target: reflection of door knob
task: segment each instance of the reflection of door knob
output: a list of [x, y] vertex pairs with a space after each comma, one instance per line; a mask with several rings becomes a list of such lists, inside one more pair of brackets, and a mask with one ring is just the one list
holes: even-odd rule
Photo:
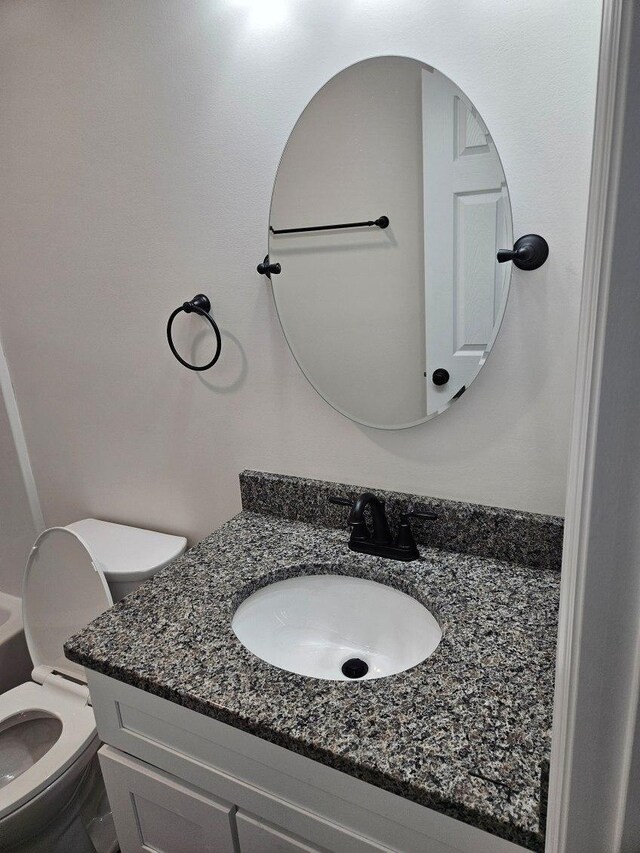
[[521, 236], [514, 244], [513, 250], [508, 250], [504, 249], [497, 252], [497, 259], [500, 264], [509, 261], [513, 261], [514, 265], [523, 270], [533, 270], [538, 268], [544, 264], [549, 254], [549, 248], [545, 239], [539, 235], [533, 234]]
[[441, 386], [447, 384], [449, 380], [450, 376], [449, 372], [443, 368], [438, 368], [433, 372], [432, 376], [432, 380], [433, 384], [437, 386]]

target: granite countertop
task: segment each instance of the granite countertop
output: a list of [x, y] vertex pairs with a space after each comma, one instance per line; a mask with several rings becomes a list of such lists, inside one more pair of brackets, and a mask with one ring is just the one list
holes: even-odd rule
[[[549, 756], [554, 676], [559, 572], [553, 570], [421, 546], [421, 559], [407, 564], [348, 551], [346, 531], [245, 510], [67, 642], [67, 657], [90, 668], [224, 722], [535, 851], [543, 849], [546, 768]], [[260, 586], [301, 573], [338, 573], [373, 579], [409, 593], [431, 609], [443, 628], [443, 640], [430, 658], [408, 671], [378, 680], [348, 682], [311, 679], [274, 668], [244, 649], [231, 629], [231, 618], [240, 602]]]

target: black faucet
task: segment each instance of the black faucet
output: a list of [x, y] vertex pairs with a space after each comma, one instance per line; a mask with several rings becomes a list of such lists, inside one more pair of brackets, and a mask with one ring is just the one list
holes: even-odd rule
[[[411, 505], [401, 516], [400, 525], [395, 542], [392, 537], [387, 520], [384, 502], [369, 492], [365, 492], [354, 501], [339, 497], [329, 497], [331, 503], [350, 507], [348, 523], [351, 528], [351, 534], [348, 545], [351, 550], [397, 560], [410, 561], [419, 558], [419, 553], [412, 532], [409, 521], [411, 517], [428, 520], [436, 520], [438, 516], [431, 512], [416, 512]], [[367, 506], [370, 507], [373, 524], [372, 532], [367, 526], [364, 515]]]

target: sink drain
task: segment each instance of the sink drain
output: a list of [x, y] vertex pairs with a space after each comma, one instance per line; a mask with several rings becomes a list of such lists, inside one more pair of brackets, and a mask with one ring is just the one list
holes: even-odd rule
[[347, 678], [354, 679], [358, 679], [366, 675], [369, 669], [368, 664], [364, 661], [358, 658], [351, 658], [342, 665], [341, 671]]

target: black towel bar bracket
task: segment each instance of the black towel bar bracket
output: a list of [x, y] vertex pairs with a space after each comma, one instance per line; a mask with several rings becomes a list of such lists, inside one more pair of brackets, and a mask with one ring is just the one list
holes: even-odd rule
[[[198, 294], [192, 300], [185, 302], [171, 313], [168, 321], [166, 330], [167, 338], [171, 351], [177, 360], [185, 367], [194, 371], [203, 371], [209, 369], [214, 366], [220, 357], [222, 345], [220, 332], [216, 323], [210, 313], [211, 307], [209, 298], [203, 294]], [[172, 329], [173, 321], [180, 312], [188, 313], [196, 313], [208, 320], [212, 327], [216, 338], [216, 351], [212, 359], [207, 363], [203, 365], [195, 365], [191, 364], [181, 357], [177, 351], [173, 342], [172, 335]]]
[[270, 279], [272, 274], [276, 275], [281, 273], [281, 267], [280, 263], [270, 263], [269, 256], [268, 253], [264, 258], [263, 262], [257, 265], [257, 271], [260, 275], [264, 275]]

